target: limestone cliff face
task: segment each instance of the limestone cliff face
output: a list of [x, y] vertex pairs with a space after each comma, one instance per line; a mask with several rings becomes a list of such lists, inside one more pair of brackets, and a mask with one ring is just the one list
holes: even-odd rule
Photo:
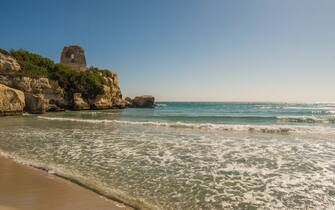
[[102, 109], [121, 108], [125, 108], [125, 104], [123, 98], [122, 100], [121, 88], [120, 90], [117, 74], [113, 73], [112, 72], [111, 76], [104, 76], [103, 87], [104, 93], [96, 96], [95, 98], [88, 101], [92, 109]]
[[20, 70], [20, 66], [16, 60], [10, 56], [2, 53], [0, 53], [0, 72], [6, 73], [10, 73], [12, 72], [16, 73]]
[[23, 76], [7, 75], [0, 75], [0, 83], [16, 89], [20, 90], [25, 93], [26, 99], [26, 106], [25, 110], [32, 113], [44, 113], [48, 111], [57, 111], [62, 109], [67, 106], [67, 101], [65, 100], [64, 93], [63, 89], [57, 84], [59, 83], [55, 81], [51, 81], [46, 78], [32, 78]]
[[22, 113], [25, 106], [25, 97], [23, 92], [6, 86], [1, 84], [0, 85], [0, 115], [10, 115]]
[[72, 109], [75, 110], [85, 110], [90, 109], [90, 105], [82, 98], [82, 94], [80, 93], [75, 93], [73, 96]]
[[25, 96], [25, 110], [32, 113], [43, 113], [47, 111], [56, 111], [64, 108], [67, 106], [67, 102], [64, 96], [64, 90], [59, 86], [57, 81], [51, 81], [47, 78], [32, 78], [20, 75], [20, 66], [15, 59], [8, 55], [0, 53], [0, 84], [3, 84], [9, 87], [17, 89], [23, 92]]

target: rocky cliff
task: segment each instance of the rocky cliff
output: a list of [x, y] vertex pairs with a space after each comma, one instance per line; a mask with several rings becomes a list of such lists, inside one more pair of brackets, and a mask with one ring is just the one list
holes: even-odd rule
[[10, 56], [4, 51], [2, 51], [3, 53], [0, 52], [0, 71], [7, 72], [7, 71], [12, 72], [19, 72], [20, 68], [20, 66], [16, 60]]
[[117, 79], [117, 74], [113, 73], [111, 73], [111, 74], [103, 76], [102, 87], [102, 92], [101, 94], [97, 94], [95, 97], [91, 98], [83, 98], [82, 94], [78, 93], [74, 93], [73, 96], [73, 109], [78, 110], [84, 109], [88, 109], [88, 107], [91, 109], [104, 109], [121, 108], [125, 108], [126, 106], [125, 102], [122, 98], [121, 90], [119, 86], [118, 77]]
[[[125, 103], [122, 96], [118, 81], [117, 75], [114, 73], [98, 72], [95, 67], [91, 74], [89, 71], [82, 74], [88, 74], [90, 77], [81, 78], [79, 73], [75, 73], [75, 76], [80, 77], [79, 81], [85, 81], [93, 77], [94, 80], [98, 76], [98, 82], [94, 81], [98, 87], [93, 86], [93, 92], [101, 86], [101, 90], [98, 94], [92, 95], [94, 94], [89, 95], [85, 91], [81, 92], [79, 88], [73, 88], [74, 85], [80, 86], [81, 84], [76, 81], [71, 80], [73, 76], [71, 75], [65, 78], [58, 79], [57, 76], [54, 80], [43, 76], [32, 76], [26, 74], [27, 69], [22, 69], [17, 61], [8, 53], [2, 53], [3, 51], [0, 54], [0, 83], [12, 88], [22, 91], [24, 94], [25, 103], [24, 110], [31, 113], [44, 113], [48, 111], [60, 111], [66, 109], [72, 109], [76, 110], [87, 109], [100, 109], [125, 108]], [[62, 87], [59, 82], [67, 84]], [[23, 67], [27, 66], [25, 62]], [[39, 65], [33, 68], [39, 68]], [[76, 82], [76, 84], [71, 84]]]
[[48, 111], [58, 111], [63, 109], [67, 107], [68, 103], [64, 97], [64, 90], [59, 86], [57, 81], [51, 81], [47, 78], [31, 78], [26, 76], [14, 75], [8, 75], [0, 73], [0, 83], [19, 90], [23, 92], [25, 96], [26, 104], [25, 110], [31, 113], [44, 113]]
[[25, 97], [23, 92], [6, 86], [1, 84], [0, 85], [0, 115], [10, 115], [22, 113], [25, 106]]
[[47, 111], [52, 111], [59, 110], [66, 107], [67, 103], [64, 97], [64, 90], [59, 86], [57, 81], [51, 81], [47, 78], [33, 78], [23, 75], [20, 70], [20, 66], [16, 60], [12, 56], [0, 53], [0, 63], [3, 63], [0, 66], [0, 84], [3, 84], [9, 87], [14, 88], [23, 92], [25, 96], [25, 110], [31, 113], [43, 113]]
[[[138, 108], [142, 107], [149, 108], [154, 107], [154, 97], [150, 96], [143, 96], [128, 100], [123, 99], [118, 80], [117, 74], [113, 73], [108, 70], [102, 70], [94, 67], [86, 68], [85, 66], [85, 71], [79, 71], [71, 66], [60, 64], [56, 64], [50, 59], [22, 50], [7, 52], [0, 49], [0, 84], [4, 85], [1, 100], [0, 113], [16, 113], [22, 112], [22, 109], [30, 113], [39, 114], [51, 111], [61, 111], [67, 109], [77, 110], [94, 109], [106, 109], [131, 107]], [[9, 104], [12, 100], [12, 105]]]

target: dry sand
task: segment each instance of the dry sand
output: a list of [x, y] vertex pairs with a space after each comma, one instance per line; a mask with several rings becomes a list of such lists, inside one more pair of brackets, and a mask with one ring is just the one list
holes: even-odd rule
[[47, 173], [41, 170], [36, 169], [16, 163], [14, 161], [1, 157], [0, 158], [0, 210], [80, 210], [128, 210], [132, 209], [114, 201], [112, 201], [96, 194], [71, 182]]

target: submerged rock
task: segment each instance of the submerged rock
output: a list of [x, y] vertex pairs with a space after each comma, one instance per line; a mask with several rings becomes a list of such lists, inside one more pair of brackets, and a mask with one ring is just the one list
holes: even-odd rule
[[19, 90], [14, 89], [4, 85], [0, 84], [0, 115], [11, 115], [18, 114], [22, 113], [25, 106], [25, 97], [23, 92]]

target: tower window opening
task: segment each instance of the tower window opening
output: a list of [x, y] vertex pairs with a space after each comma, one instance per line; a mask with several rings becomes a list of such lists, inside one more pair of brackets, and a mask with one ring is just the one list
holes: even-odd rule
[[71, 62], [74, 62], [75, 60], [75, 55], [73, 53], [71, 54], [70, 55]]

